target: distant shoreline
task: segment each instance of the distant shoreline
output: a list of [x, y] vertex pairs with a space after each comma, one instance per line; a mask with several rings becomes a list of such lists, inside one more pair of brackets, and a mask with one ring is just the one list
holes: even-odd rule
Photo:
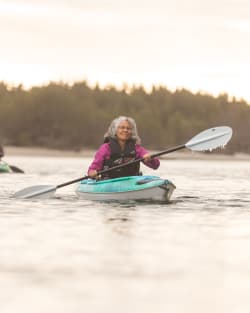
[[[74, 157], [79, 158], [84, 157], [88, 157], [93, 158], [96, 151], [89, 149], [84, 149], [80, 151], [66, 150], [62, 150], [50, 149], [38, 147], [24, 147], [8, 146], [4, 146], [5, 154], [5, 159], [9, 156], [30, 156], [39, 157], [43, 156], [54, 157]], [[164, 155], [161, 157], [162, 159], [177, 160], [181, 160], [185, 159], [190, 160], [234, 160], [250, 161], [250, 154], [237, 153], [233, 155], [219, 154], [215, 152], [207, 153], [189, 151], [188, 149], [182, 151]], [[152, 153], [157, 153], [158, 151], [149, 151]]]
[[5, 153], [5, 157], [10, 156], [41, 156], [62, 157], [90, 157], [94, 156], [95, 151], [90, 149], [85, 149], [80, 151], [66, 150], [62, 150], [52, 149], [37, 147], [23, 147], [9, 146], [5, 146], [4, 149]]

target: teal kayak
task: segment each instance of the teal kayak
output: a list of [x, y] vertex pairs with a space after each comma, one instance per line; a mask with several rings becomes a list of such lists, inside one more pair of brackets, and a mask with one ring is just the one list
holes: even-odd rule
[[126, 200], [145, 201], [158, 201], [169, 202], [173, 192], [176, 187], [172, 182], [166, 179], [163, 179], [157, 176], [147, 176], [131, 176], [97, 181], [92, 179], [83, 180], [77, 185], [76, 190], [78, 197], [82, 199], [104, 201], [122, 201]]
[[0, 161], [0, 173], [8, 173], [12, 172], [12, 171], [8, 164], [2, 161]]

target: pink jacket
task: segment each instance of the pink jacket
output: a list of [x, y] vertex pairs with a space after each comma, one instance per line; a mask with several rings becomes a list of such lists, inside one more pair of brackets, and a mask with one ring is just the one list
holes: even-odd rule
[[[103, 143], [97, 151], [94, 158], [93, 162], [91, 164], [88, 169], [88, 174], [90, 170], [94, 170], [99, 171], [103, 169], [103, 166], [104, 160], [110, 158], [111, 151], [108, 143]], [[147, 162], [142, 161], [145, 165], [153, 169], [157, 169], [159, 167], [160, 163], [159, 159], [158, 158], [154, 158]], [[140, 145], [136, 144], [135, 146], [136, 154], [136, 158], [141, 158], [146, 154], [148, 154], [148, 151]]]

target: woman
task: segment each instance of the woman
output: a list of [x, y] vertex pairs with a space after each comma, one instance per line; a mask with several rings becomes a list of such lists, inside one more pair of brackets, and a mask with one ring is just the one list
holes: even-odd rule
[[17, 167], [12, 165], [7, 164], [7, 163], [2, 160], [1, 160], [4, 156], [4, 150], [2, 146], [0, 144], [0, 173], [8, 173], [12, 172], [17, 173], [24, 173], [24, 171]]
[[2, 160], [2, 159], [4, 156], [4, 150], [2, 146], [0, 144], [0, 173], [9, 173], [11, 172], [11, 168], [10, 167], [7, 163]]
[[[126, 163], [135, 159], [144, 158], [143, 163], [149, 167], [155, 169], [159, 168], [160, 162], [158, 158], [151, 159], [149, 152], [139, 144], [141, 141], [138, 135], [135, 121], [131, 117], [120, 116], [112, 121], [107, 132], [104, 136], [104, 144], [102, 144], [96, 153], [95, 157], [88, 170], [88, 175], [94, 179], [98, 174], [98, 171], [105, 170], [121, 164]], [[140, 161], [118, 169], [110, 171], [104, 174], [101, 178], [114, 178], [128, 176], [140, 175]]]
[[4, 151], [2, 146], [0, 144], [0, 161], [3, 156], [4, 158]]

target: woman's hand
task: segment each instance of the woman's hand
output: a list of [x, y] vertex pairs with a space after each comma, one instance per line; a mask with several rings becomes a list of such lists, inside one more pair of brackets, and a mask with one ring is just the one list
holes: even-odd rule
[[151, 158], [150, 154], [145, 154], [143, 157], [143, 158], [145, 162], [149, 162], [151, 159]]
[[88, 176], [90, 176], [92, 178], [96, 178], [98, 174], [96, 170], [90, 170], [88, 174]]

